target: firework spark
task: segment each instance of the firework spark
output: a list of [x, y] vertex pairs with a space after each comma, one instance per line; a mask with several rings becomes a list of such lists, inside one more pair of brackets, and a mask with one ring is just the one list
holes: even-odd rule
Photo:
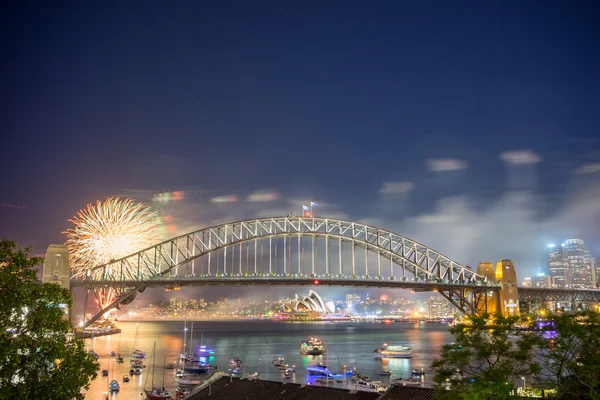
[[[71, 220], [75, 227], [64, 232], [67, 236], [67, 245], [74, 277], [82, 277], [87, 275], [91, 268], [119, 259], [151, 246], [159, 242], [163, 239], [158, 222], [158, 215], [149, 208], [130, 199], [108, 198], [104, 202], [98, 201], [95, 205], [89, 204], [86, 209], [82, 210]], [[102, 297], [100, 306], [104, 307], [114, 300], [116, 292], [110, 288]], [[134, 277], [137, 271], [133, 268], [126, 267], [123, 271], [119, 268], [118, 274], [124, 273], [130, 280]], [[118, 271], [109, 270], [95, 273], [106, 273], [110, 276]]]

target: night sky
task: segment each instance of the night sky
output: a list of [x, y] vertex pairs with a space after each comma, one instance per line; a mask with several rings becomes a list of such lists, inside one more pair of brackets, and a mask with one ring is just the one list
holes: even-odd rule
[[[0, 14], [2, 35], [0, 144], [0, 234], [43, 253], [50, 243], [64, 243], [68, 220], [88, 203], [114, 195], [128, 196], [160, 208], [170, 236], [228, 220], [300, 212], [300, 206], [312, 200], [320, 203], [317, 215], [364, 221], [409, 236], [465, 264], [513, 258], [522, 278], [545, 266], [544, 244], [573, 237], [584, 239], [596, 257], [600, 256], [600, 5], [595, 1], [347, 1], [144, 1], [4, 2]], [[157, 194], [180, 192], [180, 199], [158, 205]]]

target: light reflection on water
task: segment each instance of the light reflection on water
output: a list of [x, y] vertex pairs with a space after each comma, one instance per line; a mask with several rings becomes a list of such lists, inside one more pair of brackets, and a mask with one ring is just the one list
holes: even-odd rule
[[[228, 361], [234, 357], [240, 358], [245, 376], [256, 371], [260, 373], [262, 379], [281, 380], [281, 375], [271, 362], [279, 357], [284, 357], [287, 364], [296, 366], [296, 372], [288, 382], [314, 384], [315, 376], [307, 376], [305, 367], [321, 362], [336, 374], [342, 374], [345, 365], [349, 371], [355, 367], [361, 374], [369, 376], [375, 380], [390, 381], [388, 377], [379, 375], [380, 371], [392, 371], [391, 380], [400, 377], [407, 378], [412, 370], [424, 368], [427, 372], [433, 359], [438, 356], [441, 346], [453, 341], [446, 325], [418, 323], [356, 323], [348, 322], [288, 323], [264, 321], [242, 322], [195, 322], [192, 348], [197, 351], [203, 334], [203, 344], [215, 349], [214, 359], [208, 361], [226, 372]], [[173, 377], [174, 370], [164, 369], [165, 357], [167, 364], [176, 361], [183, 348], [184, 322], [140, 322], [136, 341], [135, 336], [137, 323], [131, 322], [119, 322], [122, 334], [85, 340], [89, 346], [101, 356], [99, 360], [102, 369], [110, 369], [109, 377], [99, 377], [93, 381], [85, 399], [103, 399], [111, 379], [118, 379], [121, 391], [112, 395], [112, 399], [141, 399], [144, 385], [147, 389], [152, 386], [151, 365], [152, 346], [156, 340], [156, 362], [154, 380], [156, 386], [162, 386], [164, 373], [164, 387], [174, 391], [175, 385]], [[381, 359], [373, 358], [373, 350], [380, 347], [383, 343], [407, 345], [413, 348], [413, 359]], [[147, 352], [146, 367], [142, 375], [132, 377], [129, 383], [122, 383], [123, 374], [128, 376], [130, 355], [134, 349], [134, 339], [135, 347]], [[300, 342], [313, 335], [325, 341], [327, 352], [324, 356], [306, 356], [299, 353]], [[117, 365], [109, 355], [113, 350], [122, 355], [126, 363]], [[336, 376], [342, 383], [333, 382], [334, 386], [346, 386], [346, 377]], [[428, 385], [431, 381], [431, 372], [425, 378]], [[191, 325], [188, 321], [188, 334]]]

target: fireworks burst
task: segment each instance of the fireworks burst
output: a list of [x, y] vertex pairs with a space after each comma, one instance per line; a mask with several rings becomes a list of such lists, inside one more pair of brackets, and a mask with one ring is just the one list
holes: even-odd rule
[[[149, 208], [130, 199], [108, 198], [104, 202], [98, 201], [95, 205], [89, 204], [86, 209], [82, 210], [71, 220], [75, 227], [64, 232], [67, 236], [67, 245], [74, 277], [81, 277], [86, 276], [91, 268], [119, 259], [151, 246], [159, 242], [163, 239], [158, 222], [158, 215]], [[103, 308], [115, 299], [116, 293], [113, 289], [108, 289], [98, 301]], [[127, 267], [123, 272], [129, 279], [133, 278], [137, 271]], [[118, 272], [107, 270], [108, 275]], [[122, 273], [120, 267], [118, 273]]]

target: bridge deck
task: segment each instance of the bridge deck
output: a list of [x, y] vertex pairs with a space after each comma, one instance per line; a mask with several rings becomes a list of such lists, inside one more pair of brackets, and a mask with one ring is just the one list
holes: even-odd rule
[[406, 280], [350, 279], [304, 278], [293, 277], [287, 278], [277, 278], [273, 277], [251, 278], [221, 277], [223, 278], [181, 278], [157, 279], [138, 281], [106, 281], [84, 280], [71, 280], [71, 286], [78, 287], [96, 288], [109, 286], [114, 288], [171, 287], [198, 286], [305, 286], [335, 286], [358, 287], [387, 288], [402, 288], [423, 291], [432, 291], [462, 289], [470, 289], [483, 290], [487, 288], [491, 290], [497, 290], [500, 285], [477, 283], [457, 283], [429, 282]]

